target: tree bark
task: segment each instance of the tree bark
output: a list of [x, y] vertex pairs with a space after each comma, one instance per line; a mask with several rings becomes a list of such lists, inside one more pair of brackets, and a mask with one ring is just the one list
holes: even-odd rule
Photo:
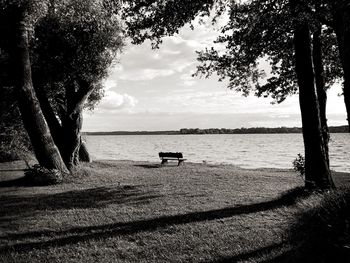
[[[329, 189], [334, 187], [334, 185], [326, 158], [326, 151], [321, 131], [320, 110], [315, 85], [314, 72], [312, 59], [311, 42], [309, 26], [306, 21], [300, 21], [298, 20], [294, 22], [294, 37], [295, 59], [295, 68], [298, 81], [299, 91], [299, 100], [301, 113], [305, 155], [305, 186], [308, 188]], [[295, 17], [298, 17], [297, 8], [299, 4], [298, 0], [291, 0], [292, 11], [294, 11]]]
[[39, 81], [34, 81], [35, 89], [44, 116], [49, 128], [54, 141], [60, 152], [62, 156], [63, 154], [63, 130], [61, 125], [51, 105], [43, 87], [42, 86]]
[[92, 160], [88, 151], [86, 144], [82, 139], [81, 142], [79, 150], [79, 161], [82, 162], [92, 162]]
[[343, 89], [345, 106], [346, 106], [348, 126], [350, 133], [350, 3], [345, 3], [348, 1], [335, 1], [331, 4], [333, 4], [333, 13], [334, 29], [336, 33], [338, 43], [340, 59], [342, 65], [344, 76], [344, 84]]
[[79, 152], [81, 141], [81, 137], [80, 132], [82, 125], [82, 115], [81, 111], [77, 111], [67, 115], [63, 122], [64, 140], [64, 159], [67, 166], [71, 170], [75, 166], [79, 164]]
[[14, 44], [11, 56], [13, 60], [13, 71], [16, 83], [15, 83], [18, 99], [18, 103], [25, 129], [28, 133], [30, 139], [37, 159], [40, 165], [49, 169], [57, 169], [65, 173], [69, 173], [54, 142], [47, 124], [44, 117], [33, 87], [31, 71], [31, 65], [29, 53], [28, 34], [28, 26], [26, 22], [26, 15], [22, 7], [18, 7], [16, 14], [16, 23], [14, 26]]
[[[64, 158], [65, 162], [69, 169], [71, 169], [75, 166], [79, 164], [80, 158], [80, 150], [82, 142], [81, 135], [81, 131], [83, 119], [82, 111], [84, 103], [92, 91], [94, 87], [88, 83], [84, 81], [80, 81], [78, 91], [74, 91], [73, 87], [67, 87], [66, 89], [67, 109], [67, 113], [62, 123], [64, 138]], [[86, 145], [83, 145], [83, 149], [81, 150], [81, 154], [86, 160], [91, 161], [90, 157], [86, 155], [87, 151]]]
[[[62, 157], [65, 155], [65, 147], [64, 130], [53, 109], [39, 80], [36, 78], [38, 80], [33, 83], [36, 83], [35, 88], [36, 93], [38, 97], [43, 113], [55, 143], [58, 148]], [[90, 162], [92, 161], [87, 148], [86, 144], [82, 141], [81, 141], [79, 149], [79, 161], [84, 162]], [[76, 160], [75, 163], [79, 163]], [[68, 165], [68, 163], [65, 164]]]
[[329, 138], [330, 138], [329, 134], [329, 130], [327, 122], [326, 112], [327, 94], [327, 90], [325, 85], [325, 81], [323, 64], [322, 45], [321, 38], [322, 30], [321, 32], [321, 26], [313, 33], [312, 46], [313, 46], [312, 53], [314, 69], [315, 77], [315, 81], [318, 100], [319, 104], [320, 114], [320, 118], [321, 130], [324, 144], [326, 159], [329, 168]]

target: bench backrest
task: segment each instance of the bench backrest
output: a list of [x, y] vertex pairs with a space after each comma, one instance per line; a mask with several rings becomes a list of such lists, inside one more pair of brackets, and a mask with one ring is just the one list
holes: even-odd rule
[[159, 152], [159, 157], [161, 158], [165, 157], [178, 158], [183, 158], [183, 154], [180, 152]]

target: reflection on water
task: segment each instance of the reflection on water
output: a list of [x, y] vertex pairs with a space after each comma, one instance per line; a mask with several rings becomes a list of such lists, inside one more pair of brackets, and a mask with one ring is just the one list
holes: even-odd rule
[[[134, 135], [102, 136], [85, 136], [91, 156], [95, 159], [131, 160], [140, 161], [158, 161], [158, 152], [162, 151], [183, 152], [185, 158], [192, 162], [223, 163], [233, 164], [245, 168], [292, 168], [292, 162], [296, 157], [298, 153], [303, 153], [302, 134], [235, 134], [233, 135]], [[350, 172], [350, 134], [332, 134], [330, 145], [331, 169], [338, 171]]]

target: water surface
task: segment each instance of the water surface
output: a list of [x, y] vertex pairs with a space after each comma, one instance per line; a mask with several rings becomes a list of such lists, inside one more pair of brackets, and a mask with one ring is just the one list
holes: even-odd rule
[[[301, 134], [216, 134], [212, 135], [123, 135], [85, 136], [90, 153], [94, 159], [149, 161], [153, 162], [158, 161], [158, 152], [163, 151], [178, 152], [182, 152], [189, 162], [205, 162], [215, 164], [221, 163], [232, 164], [245, 168], [292, 168], [292, 162], [296, 157], [298, 153], [303, 153], [303, 143]], [[331, 169], [338, 171], [350, 172], [350, 134], [346, 133], [331, 134], [330, 150], [331, 164]]]

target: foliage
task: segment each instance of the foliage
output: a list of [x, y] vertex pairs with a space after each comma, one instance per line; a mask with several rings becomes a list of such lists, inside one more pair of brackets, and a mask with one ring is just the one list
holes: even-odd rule
[[[294, 68], [293, 25], [294, 16], [290, 12], [289, 1], [283, 0], [257, 0], [243, 3], [232, 3], [229, 8], [229, 22], [222, 28], [222, 33], [215, 42], [226, 48], [208, 49], [198, 53], [201, 64], [198, 68], [197, 75], [203, 75], [207, 77], [214, 73], [219, 76], [220, 80], [227, 79], [229, 83], [228, 87], [241, 92], [246, 95], [253, 91], [258, 96], [266, 97], [270, 95], [278, 103], [284, 101], [288, 95], [297, 93], [297, 83]], [[325, 26], [322, 33], [326, 66], [326, 80], [328, 87], [341, 75], [341, 71], [335, 34]], [[312, 11], [299, 10], [300, 19], [306, 19], [312, 25], [314, 31], [321, 23], [315, 19]], [[268, 70], [261, 70], [260, 64], [265, 61], [270, 64]]]
[[91, 0], [87, 1], [77, 0], [71, 0], [64, 4], [59, 3], [54, 7], [54, 11], [49, 13], [39, 21], [35, 28], [35, 34], [33, 54], [34, 58], [33, 72], [35, 84], [44, 86], [47, 94], [57, 113], [61, 110], [67, 111], [66, 99], [67, 93], [78, 97], [90, 92], [89, 87], [93, 85], [93, 91], [89, 98], [88, 107], [90, 109], [100, 100], [103, 95], [101, 81], [107, 75], [109, 67], [115, 58], [117, 53], [122, 48], [122, 39], [120, 33], [120, 26], [117, 16], [104, 9], [101, 1]]
[[20, 115], [14, 95], [13, 87], [0, 87], [0, 98], [2, 98], [0, 101], [0, 161], [10, 161], [18, 159], [30, 159], [32, 154], [29, 139], [21, 121]]
[[38, 164], [37, 164], [30, 168], [25, 171], [25, 178], [31, 183], [37, 185], [52, 185], [62, 183], [63, 179], [63, 175], [62, 175], [61, 171], [60, 171], [56, 169], [48, 169], [43, 167]]
[[298, 157], [293, 161], [293, 167], [294, 169], [300, 177], [304, 180], [305, 174], [305, 159], [300, 153], [296, 156]]
[[180, 28], [189, 23], [197, 16], [208, 16], [215, 6], [218, 14], [224, 9], [226, 0], [187, 0], [183, 1], [169, 0], [162, 1], [150, 0], [125, 0], [123, 8], [123, 13], [122, 17], [126, 25], [126, 34], [132, 38], [132, 43], [136, 44], [140, 44], [146, 40], [151, 40], [153, 44], [153, 47], [157, 47], [162, 42], [161, 37], [177, 34]]

